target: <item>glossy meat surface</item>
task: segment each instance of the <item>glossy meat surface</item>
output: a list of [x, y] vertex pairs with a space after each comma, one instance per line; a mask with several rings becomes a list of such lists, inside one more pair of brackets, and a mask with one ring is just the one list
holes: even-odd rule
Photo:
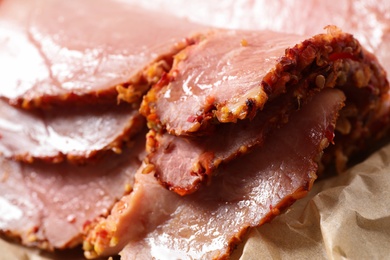
[[343, 30], [352, 33], [370, 51], [375, 53], [385, 68], [390, 70], [390, 2], [386, 0], [341, 0], [333, 1], [313, 0], [302, 2], [297, 2], [293, 0], [279, 0], [271, 2], [267, 0], [247, 0], [241, 1], [227, 0], [222, 3], [218, 1], [207, 1], [189, 0], [185, 2], [178, 0], [171, 0], [168, 6], [164, 0], [157, 0], [140, 2], [136, 0], [123, 0], [130, 3], [136, 3], [150, 10], [158, 10], [181, 17], [187, 17], [195, 22], [221, 28], [255, 30], [269, 30], [287, 33], [294, 33], [304, 35], [313, 35], [321, 32], [325, 26], [332, 24], [337, 26]]
[[144, 151], [144, 139], [140, 138], [132, 150], [126, 150], [121, 156], [108, 156], [105, 160], [93, 165], [77, 166], [64, 163], [55, 165], [38, 162], [33, 164], [25, 164], [6, 159], [2, 157], [0, 161], [1, 168], [0, 179], [0, 232], [10, 237], [18, 239], [25, 245], [38, 247], [48, 250], [52, 250], [56, 248], [66, 248], [75, 246], [81, 242], [84, 227], [99, 217], [107, 215], [114, 203], [132, 187], [134, 180], [134, 175], [141, 163], [139, 156]]
[[25, 1], [21, 0], [2, 0], [0, 4], [0, 70], [8, 72], [3, 74], [0, 80], [0, 96], [9, 99], [11, 103], [25, 107], [43, 107], [66, 102], [91, 103], [115, 103], [117, 98], [117, 86], [131, 89], [137, 100], [148, 87], [148, 80], [155, 81], [160, 72], [156, 64], [147, 71], [146, 67], [170, 57], [187, 44], [185, 37], [200, 26], [189, 23], [185, 20], [155, 12], [146, 11], [137, 7], [117, 1], [93, 0], [72, 1], [44, 0]]
[[232, 246], [239, 241], [246, 229], [251, 226], [256, 226], [268, 221], [281, 210], [306, 194], [316, 177], [317, 166], [316, 161], [321, 152], [333, 137], [333, 132], [338, 112], [343, 105], [344, 95], [339, 90], [326, 90], [313, 97], [312, 101], [301, 110], [293, 114], [292, 119], [288, 124], [272, 134], [264, 146], [222, 168], [210, 186], [205, 186], [196, 193], [185, 197], [181, 197], [162, 188], [156, 181], [151, 174], [137, 173], [134, 191], [129, 195], [122, 198], [109, 217], [98, 225], [89, 237], [86, 256], [90, 257], [113, 254], [129, 243], [121, 253], [122, 259], [163, 259], [182, 258], [209, 259], [228, 255]]
[[[176, 56], [174, 64], [166, 79], [153, 87], [144, 98], [140, 111], [148, 118], [149, 126], [155, 129], [166, 129], [170, 134], [179, 135], [205, 135], [210, 134], [217, 123], [236, 122], [241, 119], [252, 118], [270, 102], [276, 97], [288, 91], [295, 91], [295, 97], [299, 102], [303, 102], [308, 90], [347, 84], [346, 80], [350, 81], [359, 88], [370, 88], [370, 76], [368, 70], [374, 70], [373, 74], [380, 74], [385, 72], [375, 72], [382, 70], [376, 59], [363, 49], [358, 41], [351, 35], [343, 32], [334, 26], [329, 26], [326, 33], [316, 35], [305, 39], [301, 36], [263, 31], [252, 32], [244, 31], [218, 31], [205, 36], [204, 40], [185, 49]], [[377, 77], [383, 77], [373, 88], [378, 88], [381, 96], [387, 86], [383, 74]], [[350, 60], [362, 63], [361, 68], [354, 70], [357, 65], [353, 64], [349, 66], [339, 63]], [[307, 82], [307, 86], [297, 90], [297, 84]], [[363, 74], [361, 78], [359, 74], [359, 69]], [[356, 72], [357, 76], [349, 76]]]
[[7, 102], [0, 100], [0, 152], [7, 158], [12, 158], [27, 162], [31, 162], [35, 160], [41, 160], [49, 162], [59, 162], [66, 160], [75, 163], [82, 163], [99, 158], [105, 153], [109, 151], [120, 152], [125, 142], [130, 141], [132, 137], [142, 129], [144, 125], [144, 120], [139, 113], [128, 104], [114, 105], [107, 105], [84, 107], [58, 108], [54, 110], [46, 111], [27, 111], [8, 105]]
[[[151, 117], [157, 115], [160, 124], [166, 127], [169, 132], [178, 135], [195, 132], [214, 117], [220, 122], [235, 122], [239, 119], [251, 118], [266, 102], [270, 93], [264, 89], [262, 83], [265, 77], [275, 66], [280, 58], [284, 55], [287, 48], [295, 45], [303, 40], [303, 36], [284, 34], [267, 31], [256, 32], [246, 31], [220, 31], [212, 32], [204, 36], [204, 40], [185, 49], [176, 56], [174, 64], [169, 75], [169, 82], [160, 91], [159, 86], [149, 93], [144, 100], [145, 106], [149, 105], [145, 100], [151, 98]], [[179, 109], [181, 113], [176, 113]]]
[[[337, 88], [342, 90], [347, 97], [348, 109], [356, 112], [346, 113], [342, 123], [348, 127], [340, 125], [341, 139], [347, 140], [340, 142], [339, 152], [347, 157], [354, 151], [363, 149], [364, 145], [358, 145], [350, 150], [354, 142], [365, 141], [378, 133], [378, 124], [383, 120], [381, 124], [385, 126], [389, 117], [382, 114], [383, 106], [387, 101], [389, 87], [386, 77], [386, 73], [373, 55], [363, 49], [356, 39], [352, 35], [344, 33], [334, 27], [329, 27], [327, 33], [316, 35], [286, 50], [285, 55], [279, 58], [275, 68], [263, 79], [261, 84], [267, 89], [268, 100], [261, 111], [257, 112], [253, 119], [240, 120], [234, 124], [219, 124], [206, 135], [192, 136], [175, 136], [169, 134], [169, 128], [166, 132], [155, 130], [151, 131], [148, 138], [148, 161], [156, 171], [155, 175], [163, 185], [181, 195], [189, 194], [195, 191], [204, 183], [210, 181], [213, 174], [221, 163], [226, 163], [240, 155], [246, 153], [256, 146], [261, 146], [269, 133], [274, 128], [281, 126], [289, 120], [289, 115], [303, 104], [315, 93], [327, 88]], [[187, 102], [172, 102], [167, 107], [172, 106], [171, 116], [186, 115]], [[165, 104], [159, 98], [157, 103]], [[172, 113], [173, 109], [181, 113]], [[150, 114], [151, 118], [156, 118], [154, 114]], [[243, 67], [238, 65], [237, 70]], [[258, 32], [261, 38], [262, 32]], [[149, 121], [149, 125], [155, 124]], [[151, 102], [152, 106], [156, 103]]]

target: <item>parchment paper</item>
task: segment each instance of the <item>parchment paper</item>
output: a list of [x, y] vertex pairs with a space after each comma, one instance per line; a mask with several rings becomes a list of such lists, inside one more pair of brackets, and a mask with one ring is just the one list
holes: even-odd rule
[[279, 216], [271, 222], [251, 231], [244, 247], [241, 259], [390, 259], [390, 144], [374, 154], [369, 158], [342, 175], [317, 182], [307, 197], [295, 203], [286, 213]]

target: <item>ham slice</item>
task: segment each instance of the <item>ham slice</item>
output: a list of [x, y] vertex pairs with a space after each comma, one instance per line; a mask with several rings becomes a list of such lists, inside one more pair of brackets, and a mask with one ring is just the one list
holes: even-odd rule
[[290, 121], [284, 126], [272, 133], [262, 147], [219, 169], [219, 173], [210, 186], [204, 186], [196, 193], [183, 197], [168, 191], [160, 186], [151, 174], [144, 174], [141, 170], [137, 172], [135, 185], [132, 193], [122, 198], [115, 206], [107, 219], [101, 221], [89, 235], [84, 243], [87, 257], [107, 256], [121, 251], [121, 259], [168, 259], [183, 258], [202, 259], [223, 258], [227, 256], [248, 228], [263, 224], [296, 200], [306, 195], [316, 177], [317, 162], [324, 148], [331, 142], [338, 113], [344, 103], [344, 96], [341, 91], [334, 89], [327, 89], [315, 95], [312, 101], [293, 114]]
[[286, 111], [293, 111], [296, 107], [288, 102], [290, 99], [290, 95], [285, 95], [280, 97], [252, 120], [243, 120], [235, 124], [221, 124], [213, 135], [204, 137], [178, 137], [166, 133], [162, 133], [150, 130], [147, 137], [147, 145], [149, 152], [147, 159], [149, 167], [153, 167], [155, 175], [162, 185], [171, 190], [181, 195], [186, 195], [195, 192], [204, 182], [210, 182], [215, 171], [222, 163], [226, 163], [234, 159], [240, 155], [247, 153], [254, 148], [263, 144], [269, 133], [275, 128], [284, 124], [287, 120]]
[[31, 164], [25, 164], [6, 159], [1, 156], [0, 163], [1, 167], [0, 180], [0, 232], [21, 241], [24, 245], [37, 247], [49, 250], [72, 247], [81, 242], [84, 228], [99, 217], [107, 215], [115, 202], [132, 188], [134, 181], [134, 175], [141, 163], [139, 156], [143, 153], [145, 142], [141, 136], [131, 150], [127, 149], [121, 156], [110, 155], [101, 162], [84, 166], [77, 166], [64, 163], [55, 165], [38, 162]]
[[236, 31], [214, 31], [204, 36], [205, 39], [197, 44], [185, 49], [175, 57], [175, 61], [170, 73], [146, 95], [141, 110], [149, 119], [151, 126], [160, 124], [165, 127], [171, 134], [184, 135], [199, 131], [211, 124], [214, 117], [221, 122], [232, 122], [249, 117], [253, 117], [257, 109], [262, 108], [269, 97], [261, 83], [271, 68], [275, 66], [276, 60], [283, 55], [288, 47], [304, 40], [303, 36], [283, 34], [267, 31], [262, 32]]
[[[366, 70], [374, 70], [373, 74], [383, 73], [379, 65], [375, 64], [370, 68], [372, 60], [366, 52], [352, 35], [344, 33], [334, 27], [328, 27], [328, 34], [320, 34], [310, 38], [294, 35], [264, 31], [251, 32], [245, 31], [217, 31], [204, 36], [204, 40], [185, 49], [175, 56], [174, 64], [168, 76], [152, 88], [145, 97], [141, 109], [141, 113], [147, 116], [150, 126], [156, 129], [165, 128], [169, 133], [177, 135], [200, 135], [202, 131], [210, 131], [210, 126], [215, 125], [215, 121], [226, 123], [248, 118], [253, 118], [257, 111], [262, 109], [267, 102], [271, 102], [275, 97], [291, 89], [296, 92], [294, 98], [299, 102], [304, 100], [308, 88], [320, 90], [324, 87], [331, 87], [345, 85], [347, 80], [352, 80], [358, 88], [369, 87], [372, 83], [371, 74]], [[378, 87], [380, 94], [384, 93], [387, 85], [383, 82], [379, 82]], [[352, 70], [350, 70], [350, 60], [361, 63], [361, 65], [352, 64]], [[306, 85], [297, 83], [307, 81]], [[354, 76], [349, 75], [356, 72]]]
[[144, 126], [144, 119], [139, 113], [128, 104], [114, 105], [105, 105], [84, 107], [59, 108], [54, 110], [42, 111], [27, 111], [15, 108], [9, 105], [4, 101], [0, 100], [0, 152], [7, 158], [12, 158], [26, 162], [31, 162], [35, 160], [40, 160], [57, 163], [66, 160], [73, 163], [84, 163], [87, 161], [95, 160], [110, 151], [120, 153], [124, 142], [131, 141], [132, 136], [139, 132]]
[[10, 103], [28, 108], [33, 107], [43, 107], [70, 102], [75, 103], [116, 103], [117, 97], [131, 102], [138, 100], [151, 83], [156, 81], [164, 70], [169, 69], [173, 55], [192, 41], [185, 38], [190, 32], [201, 27], [181, 19], [155, 12], [147, 11], [119, 1], [91, 0], [78, 1], [44, 0], [27, 1], [21, 0], [2, 0], [0, 4], [0, 70], [8, 72], [2, 74], [0, 81], [0, 96], [9, 100]]
[[[388, 129], [389, 116], [388, 107], [384, 109], [386, 102], [388, 103], [388, 91], [389, 87], [384, 70], [373, 56], [362, 48], [355, 38], [332, 27], [327, 34], [317, 35], [286, 50], [286, 53], [266, 76], [260, 75], [261, 85], [252, 85], [261, 92], [266, 92], [267, 100], [262, 109], [252, 120], [240, 120], [235, 124], [218, 124], [205, 136], [169, 136], [170, 127], [176, 123], [182, 126], [176, 129], [183, 129], [184, 125], [199, 126], [198, 130], [202, 128], [202, 121], [212, 119], [201, 116], [197, 123], [184, 119], [192, 114], [187, 108], [192, 106], [200, 108], [198, 101], [208, 94], [199, 90], [198, 95], [188, 95], [184, 90], [186, 83], [180, 87], [174, 79], [164, 87], [154, 86], [144, 99], [144, 105], [149, 104], [153, 107], [148, 115], [149, 126], [156, 126], [158, 111], [172, 119], [166, 126], [167, 132], [160, 131], [158, 126], [148, 135], [148, 162], [155, 170], [155, 175], [163, 185], [181, 195], [189, 194], [197, 190], [203, 182], [210, 180], [213, 173], [220, 164], [227, 162], [257, 146], [261, 146], [269, 133], [274, 128], [279, 127], [287, 121], [290, 113], [301, 106], [307, 98], [317, 92], [327, 88], [337, 88], [342, 90], [347, 97], [346, 109], [338, 126], [341, 135], [335, 153], [342, 154], [344, 159], [353, 153], [364, 148], [368, 140], [376, 138], [382, 130]], [[231, 70], [256, 72], [251, 63], [238, 64], [231, 61]], [[207, 90], [222, 96], [227, 95], [222, 87], [218, 85]], [[224, 75], [225, 70], [216, 65], [216, 69], [211, 71], [212, 75]], [[168, 92], [182, 97], [172, 102], [164, 96]], [[212, 54], [216, 47], [212, 46], [200, 53], [207, 57]], [[228, 73], [226, 77], [233, 77], [238, 83], [240, 78]], [[340, 171], [345, 166], [345, 162], [338, 162]], [[145, 102], [152, 96], [157, 99], [150, 103]], [[179, 71], [179, 79], [188, 75]], [[237, 94], [241, 91], [240, 85], [236, 84]], [[256, 105], [252, 102], [242, 102], [243, 106], [250, 104]], [[217, 110], [211, 111], [211, 115], [218, 114], [218, 105]], [[266, 32], [258, 32], [261, 39]], [[239, 36], [236, 41], [242, 38], [234, 31], [233, 35]], [[230, 100], [234, 103], [237, 99], [232, 96]], [[209, 71], [204, 71], [199, 74], [203, 75]], [[190, 49], [198, 48], [194, 44]], [[259, 55], [258, 59], [267, 59]], [[216, 78], [210, 76], [210, 82]], [[228, 103], [222, 101], [223, 107]], [[233, 90], [228, 92], [235, 95]], [[197, 88], [194, 82], [193, 89]], [[240, 46], [236, 48], [247, 48]]]
[[327, 24], [335, 24], [340, 28], [351, 33], [365, 46], [376, 55], [386, 70], [390, 70], [390, 36], [389, 32], [390, 26], [390, 2], [386, 0], [378, 0], [374, 1], [368, 0], [344, 0], [332, 1], [312, 0], [298, 3], [287, 0], [279, 0], [270, 2], [266, 0], [246, 0], [242, 1], [228, 0], [221, 5], [220, 1], [207, 1], [189, 0], [184, 2], [179, 0], [172, 1], [167, 6], [165, 0], [157, 0], [142, 2], [135, 0], [126, 0], [126, 2], [135, 3], [150, 10], [158, 10], [162, 12], [188, 18], [195, 22], [215, 27], [222, 28], [256, 30], [269, 30], [287, 33], [292, 32], [303, 35], [312, 35], [320, 33]]

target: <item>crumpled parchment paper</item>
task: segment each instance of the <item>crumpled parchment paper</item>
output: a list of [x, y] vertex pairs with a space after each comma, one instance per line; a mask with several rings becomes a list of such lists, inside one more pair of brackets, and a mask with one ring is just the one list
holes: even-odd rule
[[390, 255], [390, 144], [375, 153], [362, 163], [358, 164], [342, 175], [316, 182], [312, 190], [307, 197], [297, 202], [283, 214], [277, 217], [271, 222], [251, 231], [244, 247], [241, 259], [389, 259]]

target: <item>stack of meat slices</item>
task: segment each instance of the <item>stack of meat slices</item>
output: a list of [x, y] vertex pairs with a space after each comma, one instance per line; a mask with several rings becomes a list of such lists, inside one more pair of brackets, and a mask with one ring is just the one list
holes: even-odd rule
[[145, 119], [138, 111], [143, 93], [160, 78], [162, 73], [170, 69], [173, 55], [197, 39], [186, 36], [202, 27], [178, 19], [146, 11], [124, 4], [102, 0], [94, 1], [78, 1], [40, 0], [34, 1], [6, 0], [0, 2], [0, 65], [2, 73], [0, 80], [0, 165], [0, 233], [19, 240], [24, 244], [50, 250], [71, 247], [82, 243], [84, 226], [100, 217], [107, 215], [116, 201], [131, 190], [135, 173], [141, 164], [145, 150]]
[[[331, 26], [326, 33], [308, 37], [264, 31], [205, 30], [201, 27], [175, 18], [143, 11], [120, 2], [39, 0], [35, 1], [3, 0], [0, 4], [0, 63], [7, 73], [0, 79], [1, 91], [0, 149], [1, 153], [0, 212], [0, 229], [3, 234], [20, 240], [23, 244], [49, 250], [69, 248], [82, 243], [87, 258], [121, 254], [123, 259], [226, 258], [248, 228], [260, 225], [271, 219], [309, 191], [322, 164], [336, 161], [338, 169], [342, 170], [348, 157], [365, 148], [368, 143], [381, 137], [387, 132], [389, 119], [388, 98], [389, 85], [384, 71], [373, 55], [367, 52], [353, 36]], [[142, 132], [146, 120], [149, 133]], [[323, 150], [334, 141], [333, 149]]]
[[120, 253], [122, 259], [201, 259], [226, 258], [248, 228], [260, 225], [270, 219], [309, 191], [320, 169], [323, 150], [338, 138], [334, 149], [328, 150], [325, 163], [336, 161], [340, 171], [346, 166], [344, 159], [363, 149], [373, 140], [380, 138], [388, 129], [388, 97], [389, 85], [384, 71], [373, 55], [367, 52], [352, 35], [345, 33], [330, 25], [327, 33], [306, 37], [263, 31], [258, 32], [213, 30], [205, 34], [200, 41], [184, 49], [175, 56], [172, 68], [144, 97], [140, 112], [147, 118], [150, 130], [147, 136], [147, 156], [143, 165], [136, 174], [133, 192], [121, 199], [114, 207], [109, 216], [91, 227], [84, 243], [85, 255], [90, 258]]

